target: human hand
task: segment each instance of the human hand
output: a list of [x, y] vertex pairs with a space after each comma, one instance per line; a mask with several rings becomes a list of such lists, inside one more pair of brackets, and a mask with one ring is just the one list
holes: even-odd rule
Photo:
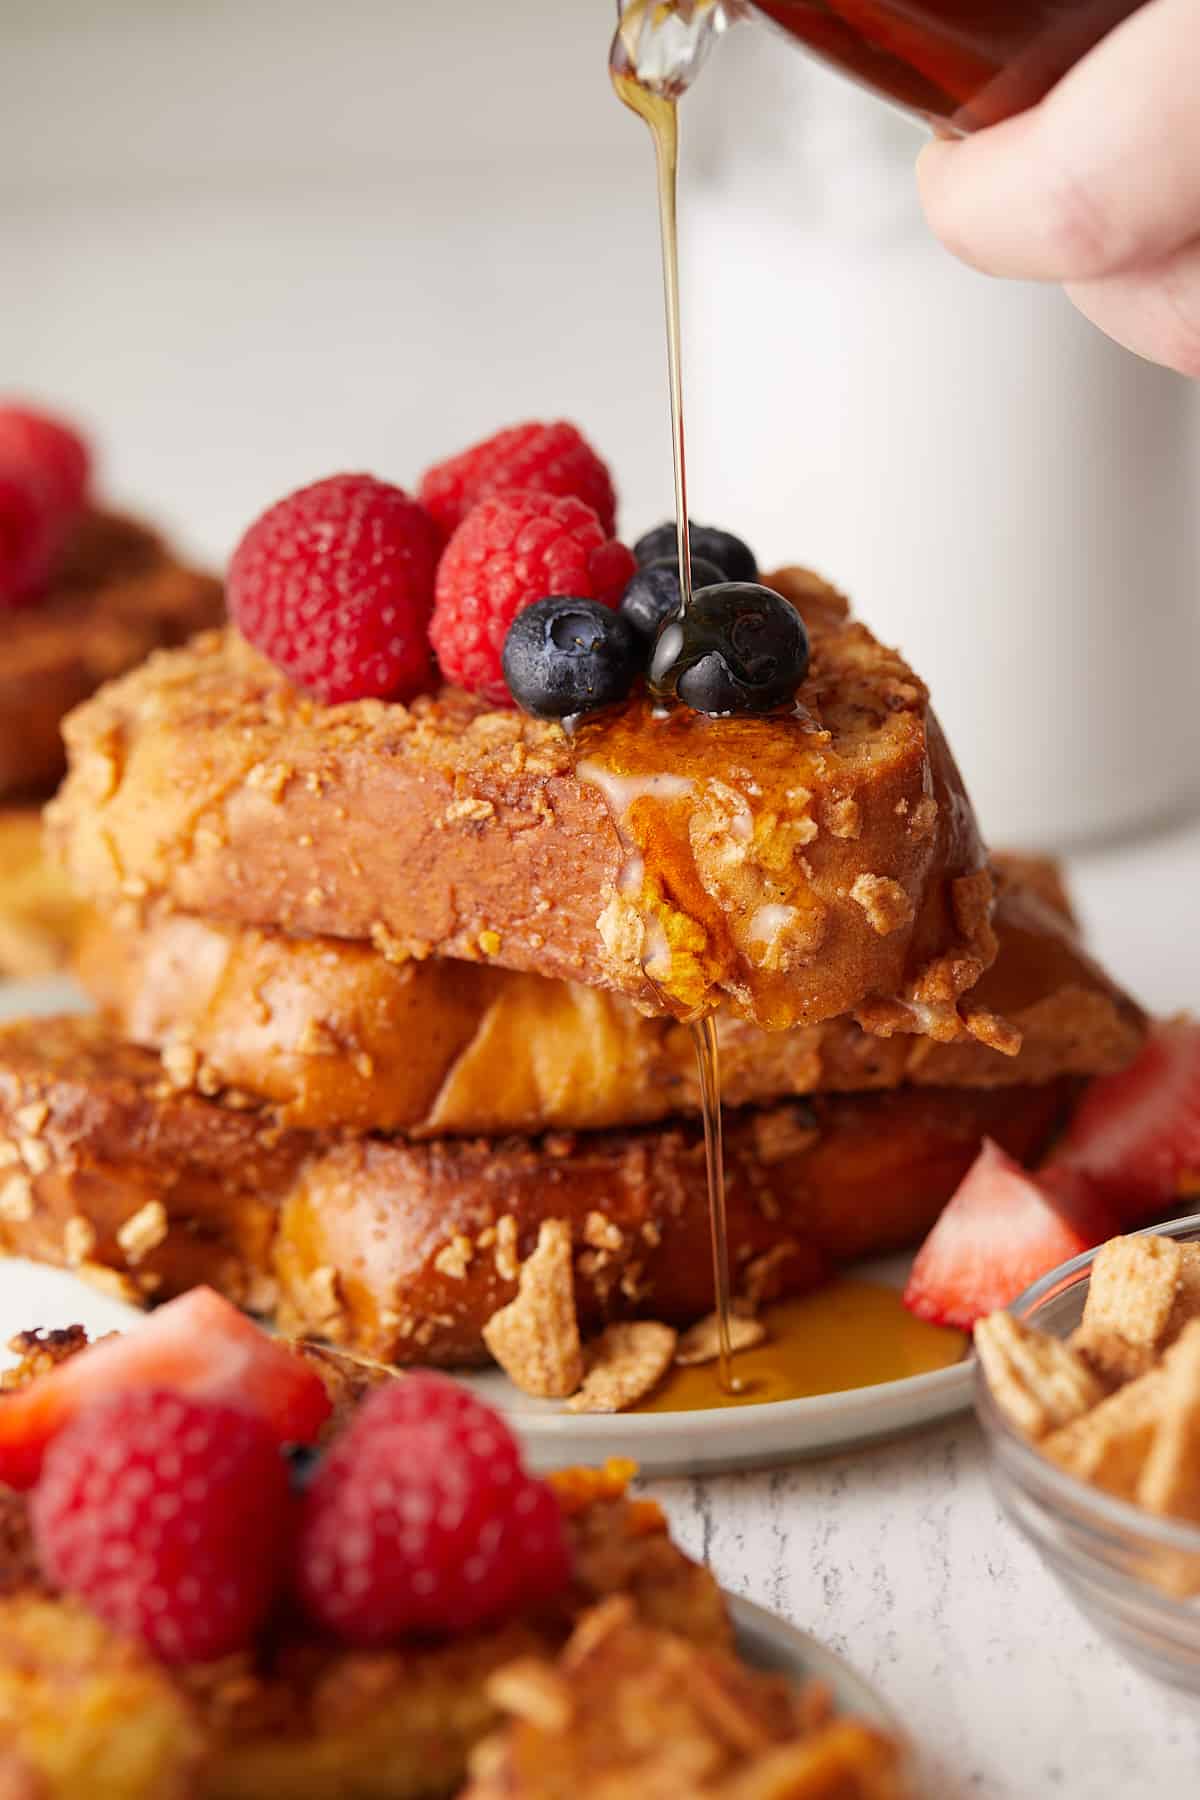
[[1075, 305], [1110, 337], [1141, 355], [1197, 378], [1200, 373], [1200, 0], [1150, 0], [1091, 52], [1034, 109], [962, 141], [938, 141], [926, 147], [918, 163], [919, 190], [931, 226], [944, 243], [964, 261], [992, 275], [1061, 282]]

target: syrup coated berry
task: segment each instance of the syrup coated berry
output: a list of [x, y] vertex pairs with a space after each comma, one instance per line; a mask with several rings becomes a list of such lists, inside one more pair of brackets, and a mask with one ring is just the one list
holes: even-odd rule
[[434, 527], [422, 508], [400, 489], [364, 474], [343, 474], [307, 486], [275, 504], [251, 526], [233, 553], [228, 576], [228, 608], [241, 633], [293, 681], [329, 704], [369, 697], [404, 701], [429, 687], [433, 681], [428, 638], [436, 560]]
[[[640, 634], [652, 639], [666, 620], [681, 609], [682, 595], [677, 556], [642, 565], [631, 578], [621, 602], [621, 613]], [[691, 557], [690, 564], [693, 591], [725, 580], [723, 571], [715, 565], [697, 557]]]
[[0, 463], [8, 467], [31, 470], [46, 485], [52, 505], [59, 511], [70, 514], [78, 511], [83, 504], [90, 478], [91, 452], [84, 438], [62, 419], [19, 403], [0, 401]]
[[143, 1390], [110, 1396], [86, 1409], [52, 1444], [30, 1506], [34, 1540], [42, 1570], [55, 1585], [78, 1595], [119, 1634], [138, 1637], [166, 1662], [208, 1661], [249, 1647], [279, 1588], [293, 1516], [287, 1471], [276, 1440], [264, 1422], [239, 1408], [163, 1390]]
[[431, 637], [444, 677], [500, 706], [513, 703], [502, 665], [503, 646], [512, 620], [522, 609], [552, 595], [567, 595], [591, 600], [615, 610], [635, 566], [629, 549], [609, 536], [592, 508], [573, 496], [556, 497], [530, 491], [509, 491], [481, 501], [463, 520], [444, 551], [438, 569]]
[[526, 711], [541, 718], [560, 718], [599, 709], [625, 699], [641, 661], [637, 636], [627, 617], [592, 600], [555, 596], [534, 603], [517, 614], [506, 636], [502, 659], [503, 672], [513, 698]]
[[512, 1434], [499, 1416], [446, 1377], [418, 1372], [373, 1393], [329, 1452], [304, 1495], [297, 1554], [296, 1587], [309, 1613], [325, 1630], [364, 1648], [416, 1634], [452, 1635], [529, 1610], [559, 1591], [570, 1576], [570, 1559], [561, 1510], [551, 1489], [525, 1472]]
[[501, 490], [516, 488], [557, 496], [572, 495], [594, 508], [607, 536], [614, 534], [616, 503], [612, 481], [607, 466], [572, 423], [561, 421], [550, 423], [532, 422], [513, 426], [430, 468], [422, 478], [418, 496], [445, 540], [478, 501]]
[[730, 582], [697, 591], [685, 616], [669, 620], [658, 636], [650, 663], [649, 686], [656, 698], [676, 698], [696, 711], [715, 716], [768, 712], [790, 700], [808, 672], [809, 650], [807, 633], [800, 615], [780, 594], [755, 584]]
[[[742, 540], [732, 534], [716, 528], [698, 525], [689, 520], [689, 548], [693, 560], [699, 558], [716, 565], [726, 580], [755, 583], [758, 579], [758, 567], [754, 554]], [[677, 564], [678, 558], [676, 523], [670, 520], [645, 534], [634, 544], [634, 554], [639, 564], [646, 564], [666, 558]]]
[[47, 588], [65, 533], [65, 521], [44, 482], [33, 469], [0, 462], [0, 609], [16, 609], [36, 602]]

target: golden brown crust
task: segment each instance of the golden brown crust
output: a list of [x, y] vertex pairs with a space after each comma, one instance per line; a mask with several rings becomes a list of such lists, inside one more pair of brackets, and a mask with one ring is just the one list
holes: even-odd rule
[[63, 872], [43, 852], [40, 810], [33, 806], [0, 808], [0, 977], [31, 979], [66, 967], [85, 917], [86, 908], [76, 899]]
[[952, 1085], [1012, 1079], [1038, 1084], [1066, 1074], [1091, 1076], [1116, 1071], [1134, 1059], [1144, 1038], [1148, 1022], [1140, 1007], [1117, 985], [1085, 950], [1072, 918], [1060, 871], [1054, 863], [1029, 857], [1001, 855], [995, 859], [999, 889], [995, 916], [1004, 951], [973, 989], [969, 1001], [1014, 1024], [1021, 1034], [1021, 1050], [1011, 1059], [965, 1040], [945, 1044], [926, 1039], [910, 1040], [904, 1078], [913, 1083]]
[[118, 514], [86, 512], [73, 535], [48, 595], [35, 606], [5, 616], [4, 658], [0, 661], [0, 797], [47, 792], [57, 783], [66, 765], [60, 730], [62, 718], [105, 681], [135, 666], [154, 648], [177, 644], [220, 620], [223, 610], [221, 583], [176, 561], [152, 532]]
[[920, 682], [813, 578], [787, 571], [777, 580], [809, 615], [814, 659], [794, 717], [710, 720], [682, 709], [657, 720], [642, 699], [569, 735], [558, 726], [491, 709], [452, 689], [405, 706], [366, 701], [331, 709], [300, 694], [232, 633], [213, 635], [151, 661], [79, 710], [66, 727], [73, 771], [52, 812], [54, 836], [81, 891], [101, 904], [157, 897], [204, 918], [370, 942], [393, 957], [454, 956], [616, 989], [649, 1009], [686, 1014], [719, 1002], [771, 1026], [813, 1022], [855, 1009], [891, 1029], [901, 1001], [908, 1028], [958, 1035], [958, 1002], [991, 959], [990, 884], [969, 806]]
[[285, 1133], [263, 1113], [218, 1106], [193, 1094], [172, 1094], [156, 1060], [116, 1039], [94, 1019], [67, 1017], [23, 1022], [0, 1029], [0, 1241], [7, 1250], [91, 1274], [118, 1270], [131, 1298], [161, 1298], [206, 1281], [248, 1305], [269, 1275], [277, 1202], [310, 1146], [303, 1134]]
[[[9, 1025], [0, 1038], [0, 1246], [51, 1262], [118, 1271], [132, 1293], [158, 1299], [205, 1279], [259, 1311], [276, 1307], [282, 1324], [384, 1360], [459, 1363], [483, 1360], [482, 1327], [516, 1295], [519, 1261], [533, 1250], [544, 1218], [565, 1219], [572, 1234], [578, 1315], [584, 1332], [635, 1314], [687, 1324], [712, 1307], [703, 1145], [696, 1125], [509, 1140], [442, 1140], [419, 1145], [381, 1138], [340, 1139], [280, 1129], [264, 1114], [170, 1091], [155, 1056], [122, 1044], [95, 1021], [74, 1018]], [[1061, 1084], [1035, 1089], [917, 1090], [817, 1098], [729, 1116], [727, 1137], [730, 1243], [738, 1290], [757, 1298], [806, 1290], [834, 1262], [909, 1244], [927, 1229], [989, 1134], [1019, 1157], [1036, 1155], [1060, 1120], [1069, 1094]]]
[[[150, 916], [93, 922], [81, 945], [78, 973], [118, 1033], [162, 1052], [172, 1080], [211, 1093], [233, 1088], [278, 1105], [284, 1122], [317, 1130], [335, 1127], [433, 1136], [600, 1129], [655, 1121], [700, 1110], [691, 1030], [668, 1017], [646, 1018], [624, 996], [531, 975], [440, 959], [396, 965], [362, 944], [215, 925], [157, 908]], [[1042, 900], [1054, 868], [1022, 859], [1016, 881], [1008, 858], [999, 857], [995, 922], [1000, 954], [971, 997], [1021, 1031], [1022, 1051], [1009, 1057], [973, 1039], [946, 1045], [913, 1034], [869, 1035], [847, 1017], [770, 1034], [724, 1012], [719, 1020], [724, 1098], [733, 1107], [819, 1091], [854, 1091], [912, 1084], [954, 1086], [1034, 1085], [1066, 1075], [1096, 1075], [1121, 1067], [1136, 1054], [1144, 1031], [1141, 1013], [1083, 952], [1068, 916]]]
[[23, 1588], [0, 1599], [0, 1793], [23, 1800], [190, 1800], [207, 1791], [202, 1776], [206, 1748], [192, 1704], [178, 1682], [138, 1644], [118, 1638], [79, 1602]]

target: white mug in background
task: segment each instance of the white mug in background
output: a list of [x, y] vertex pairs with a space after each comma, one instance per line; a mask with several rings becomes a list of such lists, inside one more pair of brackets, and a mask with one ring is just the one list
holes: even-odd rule
[[804, 559], [845, 587], [874, 630], [902, 647], [928, 681], [991, 841], [1045, 848], [1135, 833], [1182, 813], [1200, 797], [1200, 530], [1197, 525], [1198, 413], [1194, 387], [1111, 346], [1053, 289], [993, 282], [961, 268], [932, 240], [921, 220], [911, 169], [920, 133], [847, 85], [739, 30], [721, 45], [684, 105], [683, 296], [692, 513], [746, 534], [764, 562]]

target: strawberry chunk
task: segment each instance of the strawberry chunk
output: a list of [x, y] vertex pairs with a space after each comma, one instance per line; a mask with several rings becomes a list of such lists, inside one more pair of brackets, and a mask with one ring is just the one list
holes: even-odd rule
[[1138, 1057], [1125, 1071], [1098, 1079], [1090, 1085], [1051, 1164], [1083, 1173], [1107, 1200], [1124, 1225], [1135, 1225], [1170, 1211], [1200, 1190], [1200, 1022], [1182, 1019], [1157, 1024]]
[[22, 1490], [36, 1484], [47, 1447], [86, 1405], [114, 1394], [152, 1387], [236, 1405], [260, 1418], [279, 1443], [312, 1443], [331, 1410], [326, 1389], [315, 1369], [261, 1329], [211, 1289], [200, 1286], [162, 1307], [130, 1332], [103, 1339], [0, 1400], [0, 1482]]
[[923, 1320], [970, 1330], [981, 1317], [1010, 1303], [1031, 1283], [1065, 1261], [1097, 1245], [1116, 1231], [1116, 1222], [1085, 1179], [1068, 1170], [1030, 1174], [989, 1139], [917, 1254], [904, 1296], [905, 1306]]

